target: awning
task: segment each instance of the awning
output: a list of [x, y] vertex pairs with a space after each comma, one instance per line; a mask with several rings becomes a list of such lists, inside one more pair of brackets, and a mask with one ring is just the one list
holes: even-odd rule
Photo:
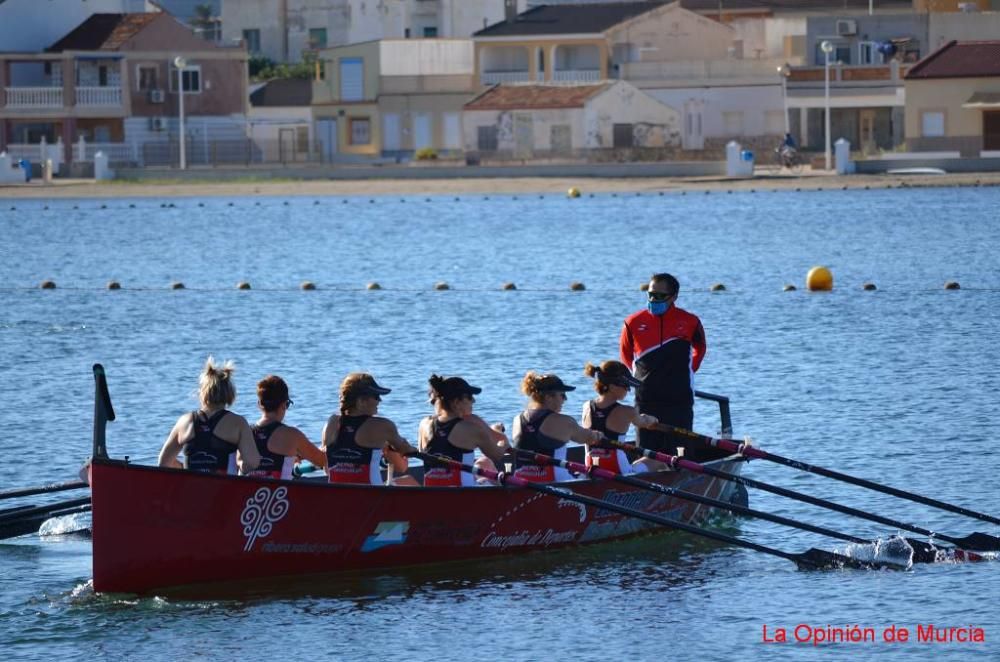
[[899, 37], [895, 38], [890, 38], [889, 41], [894, 44], [905, 44], [909, 42], [915, 40], [911, 37]]
[[994, 108], [1000, 108], [1000, 92], [975, 92], [968, 100], [962, 104], [963, 108], [979, 109]]

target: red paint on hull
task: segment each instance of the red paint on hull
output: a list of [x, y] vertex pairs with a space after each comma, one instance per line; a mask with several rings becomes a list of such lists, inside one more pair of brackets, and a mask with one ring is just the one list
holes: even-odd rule
[[[147, 593], [171, 587], [233, 582], [454, 561], [548, 549], [628, 537], [659, 528], [655, 525], [519, 488], [493, 487], [459, 488], [408, 488], [356, 486], [207, 475], [97, 460], [92, 467], [94, 589], [99, 592]], [[698, 522], [708, 514], [706, 507], [629, 486], [604, 481], [577, 481], [560, 484], [578, 493], [687, 522]], [[723, 499], [733, 484], [686, 472], [664, 472], [639, 476], [653, 482]], [[721, 461], [712, 465], [737, 473], [742, 461]]]

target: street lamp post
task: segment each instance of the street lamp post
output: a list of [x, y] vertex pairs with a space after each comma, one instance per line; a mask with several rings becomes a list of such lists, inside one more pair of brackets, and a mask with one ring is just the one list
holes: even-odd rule
[[821, 46], [825, 60], [825, 169], [829, 171], [831, 168], [831, 121], [830, 98], [830, 55], [834, 48], [833, 44], [829, 41], [822, 41]]
[[791, 72], [790, 67], [786, 62], [784, 65], [777, 67], [777, 71], [781, 79], [782, 91], [782, 97], [784, 117], [784, 131], [787, 135], [790, 131], [789, 112], [787, 101], [787, 79]]
[[187, 65], [186, 59], [181, 56], [176, 56], [173, 61], [178, 73], [179, 113], [179, 166], [181, 170], [186, 169], [186, 153], [184, 121], [184, 91], [183, 87], [184, 83], [183, 77], [183, 73]]

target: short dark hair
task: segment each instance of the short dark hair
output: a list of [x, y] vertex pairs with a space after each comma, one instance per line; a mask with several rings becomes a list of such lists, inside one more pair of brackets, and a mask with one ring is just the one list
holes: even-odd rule
[[653, 274], [650, 279], [650, 283], [665, 283], [671, 295], [677, 295], [679, 292], [679, 282], [674, 276], [665, 272]]
[[289, 400], [289, 395], [287, 385], [281, 377], [274, 375], [268, 375], [259, 382], [257, 386], [257, 393], [259, 402], [265, 412], [271, 412], [275, 411]]

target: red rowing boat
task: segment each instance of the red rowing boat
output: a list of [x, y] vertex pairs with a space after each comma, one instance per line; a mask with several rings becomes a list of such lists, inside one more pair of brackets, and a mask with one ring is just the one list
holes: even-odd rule
[[[101, 592], [147, 593], [164, 589], [458, 561], [552, 549], [631, 537], [657, 529], [656, 525], [584, 504], [515, 487], [424, 488], [338, 485], [306, 480], [279, 480], [200, 474], [179, 470], [140, 466], [121, 461], [94, 458], [90, 471], [93, 512], [93, 556], [94, 590]], [[698, 523], [708, 515], [710, 508], [662, 494], [610, 482], [583, 480], [551, 484], [569, 491], [687, 523]], [[735, 484], [688, 472], [666, 471], [642, 475], [644, 480], [726, 500]], [[737, 458], [714, 461], [711, 466], [736, 473], [743, 462]]]

